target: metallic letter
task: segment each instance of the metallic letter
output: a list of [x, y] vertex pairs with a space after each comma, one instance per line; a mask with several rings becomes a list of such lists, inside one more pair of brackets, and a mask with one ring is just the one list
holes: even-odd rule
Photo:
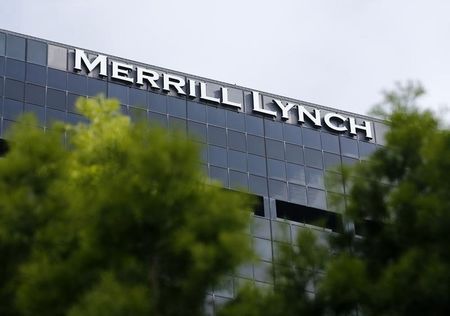
[[252, 90], [253, 104], [253, 111], [261, 113], [268, 115], [275, 116], [275, 117], [277, 116], [277, 112], [269, 110], [267, 110], [262, 108], [260, 102], [260, 97], [259, 92], [253, 91]]
[[308, 111], [302, 106], [298, 106], [298, 113], [299, 119], [298, 117], [298, 122], [305, 123], [304, 116], [305, 115], [313, 122], [316, 127], [321, 127], [321, 123], [320, 110], [314, 109], [313, 108], [314, 114], [315, 115], [312, 114]]
[[98, 55], [91, 63], [89, 60], [84, 51], [79, 49], [75, 49], [75, 64], [74, 69], [81, 71], [82, 70], [81, 63], [83, 62], [87, 69], [89, 73], [99, 65], [100, 65], [100, 69], [99, 74], [102, 76], [107, 76], [107, 57], [103, 55]]
[[228, 105], [240, 109], [242, 108], [242, 105], [239, 103], [230, 101], [228, 95], [228, 88], [221, 87], [221, 90], [222, 104]]
[[129, 78], [128, 75], [129, 75], [129, 71], [133, 69], [134, 68], [130, 65], [122, 63], [116, 61], [112, 61], [111, 66], [112, 64], [112, 73], [111, 77], [115, 79], [121, 80], [127, 82], [132, 83], [134, 82], [133, 78]]
[[346, 120], [344, 116], [334, 113], [327, 113], [326, 115], [325, 113], [324, 120], [325, 124], [331, 129], [340, 132], [342, 132], [347, 130], [347, 127], [345, 126], [339, 126], [332, 123], [331, 120], [332, 118], [336, 118], [343, 122], [347, 121]]
[[286, 106], [283, 105], [281, 101], [274, 99], [273, 98], [273, 102], [277, 104], [278, 106], [282, 111], [282, 118], [285, 119], [289, 119], [289, 112], [295, 105], [295, 104], [287, 102]]
[[206, 83], [202, 82], [200, 82], [200, 99], [201, 99], [209, 101], [216, 103], [220, 103], [220, 99], [215, 97], [207, 96], [206, 90]]
[[158, 89], [160, 88], [156, 82], [159, 78], [159, 74], [155, 71], [139, 67], [136, 68], [137, 73], [137, 77], [136, 84], [139, 85], [144, 85], [144, 80], [146, 80], [151, 86], [151, 88]]
[[350, 134], [353, 135], [357, 135], [356, 129], [364, 130], [365, 132], [365, 137], [369, 139], [373, 139], [371, 125], [369, 121], [363, 121], [363, 125], [357, 125], [354, 117], [349, 117], [350, 129]]
[[175, 75], [167, 74], [163, 74], [163, 90], [169, 92], [170, 90], [170, 86], [171, 86], [175, 88], [178, 94], [186, 95], [184, 94], [187, 94], [183, 91], [182, 87], [186, 86], [185, 85], [185, 81], [184, 78]]
[[194, 97], [195, 99], [196, 95], [196, 89], [195, 82], [196, 84], [195, 80], [190, 79], [188, 80], [189, 84], [189, 95], [190, 97]]

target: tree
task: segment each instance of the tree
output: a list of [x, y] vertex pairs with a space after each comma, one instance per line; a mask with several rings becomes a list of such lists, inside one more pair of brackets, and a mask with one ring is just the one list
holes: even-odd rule
[[150, 127], [145, 123], [131, 123], [129, 118], [120, 114], [118, 101], [99, 99], [78, 100], [77, 106], [80, 112], [87, 117], [88, 123], [69, 126], [58, 124], [46, 133], [37, 128], [34, 118], [26, 117], [11, 131], [9, 152], [0, 161], [0, 315], [201, 315], [206, 288], [218, 282], [220, 278], [249, 256], [250, 250], [245, 232], [250, 217], [249, 213], [252, 203], [248, 197], [222, 189], [208, 182], [200, 170], [198, 147], [179, 133], [173, 133]]
[[[386, 145], [378, 149], [366, 162], [344, 170], [344, 180], [349, 191], [346, 210], [342, 210], [345, 222], [340, 233], [331, 237], [328, 252], [316, 243], [310, 232], [299, 236], [298, 248], [286, 247], [275, 273], [275, 291], [263, 293], [246, 288], [239, 297], [222, 311], [223, 315], [259, 315], [266, 311], [265, 315], [353, 315], [361, 313], [365, 315], [446, 315], [450, 314], [450, 222], [450, 133], [431, 112], [418, 110], [416, 99], [424, 93], [422, 86], [409, 83], [385, 94], [385, 101], [376, 111], [386, 119], [389, 129], [385, 136]], [[315, 282], [315, 295], [307, 295], [305, 291], [308, 282]], [[256, 308], [248, 306], [249, 300]]]

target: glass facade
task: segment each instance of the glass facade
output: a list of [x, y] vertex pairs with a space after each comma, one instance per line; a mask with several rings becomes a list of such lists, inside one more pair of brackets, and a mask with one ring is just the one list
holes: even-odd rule
[[[339, 216], [329, 202], [331, 198], [342, 200], [345, 208], [345, 186], [327, 191], [324, 180], [328, 177], [342, 181], [338, 166], [359, 163], [384, 143], [383, 138], [386, 128], [383, 122], [353, 114], [357, 122], [368, 120], [372, 121], [373, 139], [369, 140], [360, 135], [352, 136], [347, 133], [339, 134], [325, 127], [319, 129], [308, 123], [298, 124], [295, 116], [286, 120], [252, 111], [251, 90], [192, 76], [196, 80], [210, 83], [207, 94], [212, 97], [219, 97], [217, 87], [228, 87], [230, 100], [242, 103], [242, 108], [229, 107], [199, 98], [180, 95], [172, 91], [166, 92], [144, 85], [127, 84], [113, 78], [99, 76], [95, 69], [90, 73], [74, 70], [74, 48], [64, 45], [0, 30], [0, 141], [2, 145], [7, 137], [6, 132], [16, 121], [18, 116], [25, 112], [33, 112], [38, 119], [38, 126], [45, 130], [51, 129], [53, 121], [58, 120], [73, 123], [83, 120], [74, 107], [74, 103], [79, 96], [92, 97], [100, 94], [120, 100], [123, 111], [133, 118], [143, 118], [154, 124], [183, 130], [196, 141], [203, 144], [203, 165], [210, 178], [217, 180], [226, 188], [246, 191], [259, 197], [261, 208], [256, 211], [249, 232], [252, 236], [253, 246], [260, 259], [254, 263], [243, 266], [218, 287], [211, 290], [205, 303], [208, 311], [230, 299], [245, 282], [251, 282], [261, 287], [271, 287], [273, 265], [280, 242], [295, 242], [295, 235], [303, 229], [313, 229], [320, 237], [335, 230]], [[188, 80], [183, 74], [129, 61], [124, 62], [152, 69], [160, 73], [168, 72]], [[295, 100], [296, 104], [313, 107], [327, 113], [332, 109]], [[264, 106], [269, 109], [267, 103], [273, 98], [284, 98], [261, 92]], [[313, 226], [319, 216], [327, 218], [326, 224], [322, 227]]]

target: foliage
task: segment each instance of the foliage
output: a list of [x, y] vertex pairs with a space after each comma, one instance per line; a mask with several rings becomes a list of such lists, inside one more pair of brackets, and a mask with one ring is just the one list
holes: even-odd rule
[[0, 315], [201, 315], [206, 289], [249, 256], [250, 250], [244, 233], [248, 224], [251, 201], [246, 197], [224, 190], [207, 182], [199, 167], [198, 147], [181, 134], [148, 127], [145, 123], [131, 123], [129, 118], [120, 114], [118, 101], [100, 99], [78, 100], [77, 108], [88, 118], [88, 123], [71, 126], [56, 125], [46, 133], [36, 127], [36, 120], [26, 116], [13, 130], [10, 136], [10, 151], [0, 162]]
[[[349, 222], [354, 229], [342, 229], [342, 233], [331, 236], [328, 255], [320, 255], [324, 251], [313, 239], [306, 245], [301, 234], [298, 251], [286, 249], [276, 271], [282, 275], [276, 278], [274, 293], [263, 293], [253, 290], [259, 298], [253, 309], [245, 302], [250, 290], [245, 290], [240, 296], [222, 311], [222, 315], [354, 315], [360, 312], [364, 315], [450, 315], [450, 309], [450, 212], [450, 176], [450, 131], [441, 127], [437, 118], [429, 111], [420, 111], [416, 105], [416, 99], [425, 92], [421, 86], [412, 83], [385, 94], [384, 107], [390, 106], [389, 111], [377, 109], [387, 120], [390, 129], [385, 136], [386, 145], [378, 149], [367, 161], [344, 171], [344, 180], [348, 189], [347, 208], [343, 213], [347, 228]], [[315, 282], [315, 294], [308, 297], [305, 291], [308, 282]], [[256, 299], [250, 300], [248, 304], [254, 304]]]

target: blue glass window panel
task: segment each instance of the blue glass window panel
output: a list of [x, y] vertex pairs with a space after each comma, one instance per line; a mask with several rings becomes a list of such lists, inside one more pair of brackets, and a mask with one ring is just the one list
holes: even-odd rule
[[324, 132], [321, 135], [322, 146], [323, 150], [329, 152], [339, 154], [340, 152], [339, 141], [339, 137], [336, 135], [334, 135]]
[[298, 126], [297, 126], [290, 124], [283, 124], [284, 132], [284, 137], [285, 141], [294, 144], [301, 145], [302, 143], [302, 129]]
[[358, 147], [357, 140], [344, 137], [342, 137], [340, 138], [341, 144], [341, 149], [342, 155], [357, 158], [359, 157], [358, 152]]
[[165, 129], [168, 125], [167, 115], [153, 112], [149, 111], [148, 115], [149, 117], [150, 122], [152, 125], [156, 125], [161, 127], [165, 127]]
[[186, 118], [186, 100], [173, 97], [168, 96], [170, 97], [167, 97], [167, 104], [168, 114], [171, 115], [183, 118]]
[[322, 209], [326, 209], [326, 199], [325, 192], [321, 190], [310, 188], [308, 188], [307, 193], [308, 201], [308, 205], [309, 205], [316, 208]]
[[40, 126], [44, 126], [45, 122], [45, 111], [44, 107], [32, 104], [25, 103], [24, 111], [28, 113], [33, 113], [37, 119], [39, 127]]
[[128, 90], [129, 88], [125, 86], [109, 82], [108, 85], [108, 97], [110, 98], [114, 98], [118, 99], [121, 104], [129, 104], [128, 101]]
[[68, 91], [76, 94], [83, 95], [87, 95], [87, 77], [85, 76], [68, 73], [68, 77], [67, 82]]
[[228, 187], [228, 173], [227, 169], [217, 167], [213, 166], [210, 166], [210, 178], [217, 180], [225, 187]]
[[324, 160], [324, 165], [326, 170], [332, 170], [339, 171], [341, 164], [341, 159], [339, 155], [328, 153], [324, 152], [323, 158]]
[[5, 59], [4, 57], [0, 57], [0, 76], [3, 76], [5, 72]]
[[67, 74], [66, 72], [50, 68], [48, 68], [47, 83], [49, 87], [55, 88], [63, 90], [66, 90], [67, 86]]
[[228, 130], [228, 146], [233, 149], [241, 151], [246, 151], [246, 140], [245, 135], [246, 134], [231, 130]]
[[318, 169], [310, 168], [307, 167], [306, 169], [307, 181], [307, 185], [310, 186], [323, 189], [324, 187], [324, 180], [323, 171]]
[[290, 182], [300, 184], [305, 184], [305, 171], [304, 166], [290, 163], [286, 163], [287, 175], [287, 180]]
[[130, 105], [140, 108], [145, 109], [147, 109], [147, 93], [145, 90], [137, 89], [130, 89], [129, 92], [130, 93], [129, 97], [130, 101]]
[[46, 123], [47, 127], [51, 127], [55, 122], [65, 122], [66, 120], [66, 112], [61, 111], [48, 108], [47, 107], [46, 114]]
[[229, 174], [230, 180], [230, 187], [236, 189], [242, 189], [247, 190], [248, 188], [248, 177], [246, 173], [239, 172], [234, 170], [230, 170], [230, 176]]
[[5, 55], [5, 51], [6, 37], [4, 33], [0, 33], [0, 56], [4, 56]]
[[25, 80], [25, 64], [23, 61], [19, 61], [14, 59], [7, 58], [9, 59], [6, 59], [5, 72], [6, 77], [7, 77], [23, 81]]
[[342, 164], [348, 166], [352, 166], [360, 162], [359, 161], [358, 159], [357, 159], [343, 156], [342, 159]]
[[27, 61], [30, 62], [41, 65], [46, 65], [47, 59], [47, 47], [46, 43], [28, 39], [27, 54]]
[[16, 36], [11, 34], [7, 34], [6, 55], [8, 57], [10, 57], [24, 61], [25, 59], [25, 47], [26, 42], [24, 38]]
[[249, 154], [248, 155], [248, 170], [251, 174], [263, 176], [266, 176], [267, 174], [266, 159], [263, 157], [255, 155]]
[[187, 123], [186, 125], [186, 120], [171, 116], [168, 117], [169, 128], [173, 129], [174, 130], [178, 130], [178, 131], [186, 133]]
[[293, 163], [302, 164], [304, 163], [303, 154], [303, 150], [301, 146], [293, 145], [289, 143], [285, 143], [286, 156], [286, 160]]
[[71, 124], [75, 124], [80, 123], [84, 121], [82, 116], [77, 114], [71, 113], [67, 113], [67, 122]]
[[31, 103], [37, 105], [44, 106], [45, 102], [45, 88], [41, 86], [39, 86], [32, 84], [26, 84], [25, 91], [26, 100], [24, 100], [28, 103]]
[[49, 107], [65, 111], [66, 107], [66, 92], [49, 88], [47, 90], [47, 101], [46, 105]]
[[107, 83], [106, 81], [90, 78], [88, 76], [87, 80], [88, 92], [88, 96], [97, 96], [101, 95], [106, 96], [107, 94]]
[[288, 191], [288, 195], [289, 201], [290, 201], [297, 204], [305, 205], [307, 204], [307, 200], [306, 189], [304, 186], [293, 184], [289, 184]]
[[317, 149], [321, 149], [321, 147], [320, 132], [317, 131], [312, 129], [304, 128], [303, 129], [303, 142], [306, 147], [308, 147]]
[[226, 131], [224, 128], [220, 128], [213, 126], [209, 125], [211, 126], [208, 126], [208, 142], [212, 144], [221, 146], [226, 147]]
[[1, 96], [3, 96], [4, 92], [3, 86], [4, 88], [4, 81], [3, 77], [0, 77], [0, 99], [2, 99]]
[[251, 134], [260, 136], [264, 136], [264, 134], [263, 119], [261, 118], [249, 115], [246, 115], [246, 128], [247, 132]]
[[228, 164], [229, 168], [245, 172], [247, 171], [247, 158], [245, 153], [237, 151], [232, 150], [228, 150]]
[[67, 108], [69, 112], [78, 113], [80, 112], [76, 109], [76, 103], [80, 97], [80, 96], [75, 94], [69, 93], [68, 92], [67, 99]]
[[283, 132], [282, 123], [274, 121], [268, 120], [270, 119], [266, 119], [264, 120], [265, 128], [265, 136], [271, 138], [279, 140], [283, 140]]
[[208, 155], [210, 164], [225, 168], [227, 167], [227, 154], [226, 149], [219, 147], [211, 145], [209, 145], [208, 148]]
[[266, 147], [267, 157], [276, 159], [283, 160], [285, 159], [284, 152], [284, 146], [283, 142], [267, 139], [266, 138], [265, 144], [266, 142]]
[[250, 174], [249, 177], [249, 191], [253, 193], [262, 196], [268, 196], [268, 192], [267, 179], [265, 178]]
[[161, 113], [167, 113], [167, 96], [150, 92], [148, 94], [148, 106], [149, 110]]
[[26, 81], [41, 85], [45, 85], [46, 83], [46, 67], [38, 65], [27, 63], [26, 68]]
[[268, 180], [269, 188], [269, 196], [273, 198], [286, 201], [287, 199], [287, 187], [286, 182], [271, 179]]
[[245, 131], [245, 116], [243, 113], [231, 111], [226, 111], [227, 122], [227, 126], [228, 128], [240, 131]]
[[9, 99], [5, 99], [4, 101], [3, 108], [3, 117], [4, 119], [17, 120], [18, 117], [23, 114], [23, 103], [18, 101]]
[[265, 156], [265, 143], [263, 138], [261, 137], [251, 135], [247, 135], [247, 148], [249, 153]]
[[187, 116], [189, 119], [201, 122], [206, 122], [206, 110], [205, 105], [196, 102], [188, 101], [187, 102]]
[[219, 126], [224, 127], [226, 126], [225, 122], [226, 122], [225, 114], [225, 110], [223, 109], [210, 106], [207, 106], [207, 123]]
[[359, 142], [359, 151], [362, 158], [366, 158], [370, 156], [376, 149], [376, 145], [372, 143], [364, 142]]
[[317, 150], [306, 148], [304, 150], [305, 160], [305, 164], [308, 166], [314, 167], [318, 168], [323, 169], [322, 154], [323, 153], [319, 150]]
[[24, 97], [24, 84], [25, 83], [10, 79], [6, 79], [5, 82], [5, 92], [4, 90], [5, 97], [9, 98], [14, 100], [23, 101]]
[[286, 180], [286, 173], [285, 162], [273, 159], [268, 159], [267, 163], [268, 167], [268, 176], [271, 178], [282, 180]]
[[255, 253], [261, 260], [265, 260], [270, 261], [272, 260], [272, 250], [271, 241], [269, 240], [257, 238], [253, 237], [253, 246]]
[[192, 137], [195, 140], [205, 143], [206, 141], [207, 135], [207, 131], [206, 124], [198, 123], [199, 122], [188, 121], [188, 126], [187, 124], [188, 130], [188, 135]]

